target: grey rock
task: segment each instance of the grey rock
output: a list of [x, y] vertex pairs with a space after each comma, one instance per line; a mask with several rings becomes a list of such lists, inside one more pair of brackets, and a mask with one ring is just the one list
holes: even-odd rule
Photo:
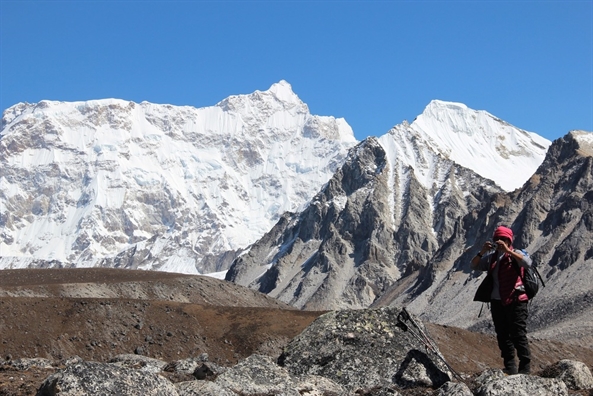
[[399, 310], [394, 308], [335, 311], [322, 315], [288, 344], [278, 362], [294, 375], [314, 374], [328, 378], [351, 390], [362, 389], [371, 389], [375, 387], [409, 386], [425, 386], [438, 387], [450, 380], [451, 375], [439, 357], [425, 351], [427, 347], [411, 334], [411, 330], [405, 331], [397, 326]]
[[200, 366], [196, 367], [192, 373], [195, 378], [199, 380], [216, 378], [219, 375], [225, 372], [228, 369], [218, 365], [212, 362], [203, 362]]
[[12, 360], [6, 362], [10, 367], [16, 370], [22, 370], [20, 371], [28, 370], [32, 368], [40, 368], [44, 369], [53, 368], [54, 366], [53, 362], [49, 359], [43, 358], [22, 358], [18, 359]]
[[207, 381], [186, 381], [184, 382], [176, 383], [175, 386], [179, 395], [180, 396], [236, 396], [237, 394], [231, 391], [225, 389], [213, 382]]
[[167, 366], [167, 362], [157, 359], [139, 355], [129, 354], [120, 354], [109, 360], [109, 363], [122, 367], [130, 368], [138, 370], [145, 372], [155, 373], [155, 374], [160, 372]]
[[[400, 394], [394, 386], [376, 386], [369, 388], [360, 388], [356, 390], [355, 394], [358, 396], [400, 396]], [[346, 395], [350, 396], [351, 392]]]
[[494, 380], [486, 384], [480, 388], [477, 394], [479, 396], [568, 396], [568, 390], [565, 384], [561, 380], [555, 379], [544, 378], [533, 376], [517, 374]]
[[177, 390], [174, 385], [164, 378], [155, 374], [105, 363], [89, 362], [84, 362], [68, 366], [64, 369], [60, 370], [46, 378], [37, 392], [37, 396], [84, 396], [109, 395], [134, 396], [138, 395], [155, 396], [178, 396]]
[[482, 372], [475, 380], [476, 384], [480, 387], [481, 387], [487, 384], [487, 383], [495, 381], [499, 379], [505, 378], [505, 376], [504, 372], [500, 369], [487, 369]]
[[201, 366], [206, 362], [208, 362], [208, 354], [201, 354], [200, 356], [174, 361], [167, 364], [163, 369], [163, 371], [175, 372], [182, 374], [192, 374], [197, 368]]
[[543, 373], [550, 373], [552, 376], [561, 380], [566, 384], [569, 389], [574, 390], [580, 390], [593, 389], [593, 377], [591, 371], [584, 363], [566, 359], [558, 362], [554, 365], [545, 369]]
[[473, 394], [467, 385], [463, 383], [448, 382], [441, 386], [438, 390], [437, 396], [473, 396]]
[[284, 369], [275, 364], [269, 357], [260, 355], [252, 355], [217, 377], [215, 383], [221, 387], [242, 395], [271, 395], [278, 394], [299, 396], [298, 392], [294, 387], [293, 381], [291, 375]]
[[293, 376], [286, 369], [279, 366], [266, 356], [260, 355], [252, 355], [217, 377], [214, 383], [222, 388], [244, 396], [256, 396], [271, 395], [294, 396], [304, 395], [317, 396], [339, 396], [344, 395], [344, 388], [330, 379], [312, 375]]
[[61, 362], [62, 365], [67, 366], [83, 362], [83, 360], [80, 356], [76, 355], [67, 358], [62, 361]]
[[306, 376], [299, 377], [295, 379], [295, 386], [300, 395], [311, 396], [344, 396], [346, 393], [346, 389], [339, 384], [324, 377], [313, 375], [304, 375]]

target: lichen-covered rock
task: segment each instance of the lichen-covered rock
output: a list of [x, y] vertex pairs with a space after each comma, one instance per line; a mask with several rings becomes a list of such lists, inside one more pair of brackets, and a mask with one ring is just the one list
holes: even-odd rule
[[397, 326], [400, 310], [394, 308], [334, 311], [321, 316], [299, 335], [290, 342], [278, 362], [294, 375], [314, 374], [332, 379], [352, 391], [361, 388], [388, 387], [394, 384], [407, 387], [418, 386], [438, 387], [450, 380], [451, 376], [445, 364], [411, 333], [419, 334], [417, 329], [410, 328], [406, 331]]
[[[296, 388], [300, 395], [307, 396], [341, 396], [346, 394], [345, 388], [333, 381], [324, 377], [313, 375], [309, 375], [302, 377], [296, 379]], [[392, 393], [391, 396], [395, 396]]]
[[155, 373], [155, 374], [160, 372], [167, 366], [167, 362], [161, 360], [140, 355], [132, 354], [120, 354], [113, 358], [109, 362], [118, 366], [125, 367], [135, 369], [146, 372]]
[[473, 394], [467, 385], [463, 383], [448, 382], [439, 388], [437, 396], [473, 396]]
[[291, 389], [292, 379], [289, 373], [284, 369], [275, 364], [269, 357], [258, 355], [252, 355], [220, 375], [215, 381], [217, 385], [242, 395], [268, 395], [282, 394], [299, 396], [295, 388]]
[[543, 376], [557, 378], [563, 381], [570, 390], [580, 390], [593, 389], [593, 376], [589, 368], [584, 363], [566, 359], [560, 361], [544, 370]]
[[134, 396], [138, 395], [149, 396], [178, 396], [177, 390], [173, 384], [161, 376], [148, 372], [119, 366], [107, 363], [83, 362], [72, 365], [49, 376], [42, 384], [38, 391], [36, 396], [92, 396], [105, 395]]
[[195, 378], [199, 380], [212, 379], [216, 378], [219, 375], [225, 372], [227, 368], [219, 366], [212, 362], [204, 362], [198, 367], [192, 373]]
[[296, 396], [306, 395], [311, 396], [340, 396], [345, 394], [344, 388], [329, 379], [311, 375], [299, 376], [293, 376], [285, 369], [279, 366], [266, 356], [260, 355], [252, 355], [218, 376], [214, 383], [222, 388], [243, 396], [265, 396], [269, 395]]
[[479, 388], [485, 385], [490, 382], [492, 382], [499, 379], [505, 378], [505, 376], [504, 372], [500, 369], [488, 369], [484, 371], [475, 379], [475, 381], [478, 387]]
[[84, 361], [80, 356], [76, 355], [72, 356], [71, 356], [61, 361], [59, 365], [66, 366], [67, 366], [83, 362]]
[[186, 381], [175, 384], [179, 396], [236, 396], [236, 394], [219, 386], [216, 383], [208, 381]]
[[509, 376], [491, 381], [482, 386], [478, 392], [478, 396], [568, 396], [568, 390], [565, 384], [560, 380], [527, 375], [518, 374]]
[[23, 371], [28, 370], [33, 367], [45, 369], [46, 368], [52, 368], [53, 364], [51, 360], [44, 358], [22, 358], [20, 359], [11, 360], [6, 363], [14, 369]]
[[196, 357], [192, 357], [185, 359], [174, 361], [167, 364], [163, 369], [163, 371], [173, 372], [183, 374], [192, 374], [198, 367], [202, 366], [204, 362], [208, 362], [208, 354], [204, 353]]

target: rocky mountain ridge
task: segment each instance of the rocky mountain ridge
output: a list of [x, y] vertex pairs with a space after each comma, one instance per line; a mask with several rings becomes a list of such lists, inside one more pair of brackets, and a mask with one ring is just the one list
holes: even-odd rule
[[[569, 340], [591, 346], [591, 287], [588, 281], [591, 268], [591, 193], [593, 189], [591, 163], [591, 133], [574, 131], [554, 142], [541, 166], [521, 189], [506, 193], [469, 170], [444, 160], [439, 167], [446, 176], [439, 189], [427, 190], [418, 179], [413, 168], [399, 174], [391, 163], [380, 140], [369, 139], [358, 146], [322, 191], [303, 212], [285, 217], [246, 253], [236, 260], [227, 275], [227, 279], [256, 289], [297, 307], [308, 309], [405, 305], [425, 319], [439, 323], [491, 331], [487, 318], [478, 318], [479, 307], [471, 301], [480, 279], [476, 274], [470, 273], [467, 264], [475, 252], [475, 247], [490, 238], [495, 227], [501, 223], [510, 225], [516, 232], [515, 246], [526, 248], [534, 258], [548, 285], [532, 303], [532, 325], [540, 336]], [[393, 194], [393, 180], [408, 176], [407, 190]], [[394, 209], [402, 207], [402, 215], [391, 215]], [[408, 198], [398, 203], [398, 197]]]
[[[591, 262], [593, 258], [593, 133], [574, 131], [553, 142], [544, 161], [532, 178], [520, 189], [508, 194], [495, 194], [488, 199], [480, 211], [468, 214], [460, 220], [465, 226], [448, 244], [443, 246], [425, 268], [400, 281], [375, 305], [406, 303], [414, 312], [422, 312], [422, 317], [430, 321], [484, 330], [489, 326], [488, 318], [479, 319], [475, 313], [478, 308], [470, 302], [481, 278], [478, 274], [469, 272], [467, 264], [476, 252], [476, 248], [489, 238], [497, 224], [508, 224], [515, 232], [515, 246], [524, 248], [529, 252], [546, 283], [546, 287], [532, 300], [530, 311], [530, 330], [537, 336], [570, 341], [593, 347], [593, 313], [592, 308], [593, 290], [589, 281], [593, 275]], [[446, 266], [443, 257], [451, 257]]]

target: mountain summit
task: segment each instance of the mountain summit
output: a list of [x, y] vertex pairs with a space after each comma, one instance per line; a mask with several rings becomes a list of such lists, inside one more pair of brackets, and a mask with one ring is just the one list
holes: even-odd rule
[[0, 136], [1, 201], [0, 268], [32, 266], [109, 266], [193, 273], [213, 272], [225, 267], [237, 254], [271, 228], [283, 212], [296, 210], [310, 199], [341, 164], [349, 148], [356, 143], [351, 127], [342, 119], [311, 115], [307, 107], [293, 92], [288, 82], [280, 81], [268, 90], [229, 97], [214, 106], [200, 109], [111, 99], [69, 103], [45, 101], [35, 104], [18, 104], [4, 111]]
[[544, 159], [550, 141], [534, 133], [519, 129], [505, 122], [485, 111], [472, 110], [463, 104], [433, 100], [408, 128], [435, 151], [462, 166], [472, 170], [483, 177], [494, 181], [503, 189], [509, 191], [522, 186]]

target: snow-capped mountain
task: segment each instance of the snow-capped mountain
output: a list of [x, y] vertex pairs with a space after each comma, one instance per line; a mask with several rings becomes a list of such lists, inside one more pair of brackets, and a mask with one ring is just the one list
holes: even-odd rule
[[[281, 81], [268, 90], [230, 97], [211, 107], [199, 108], [129, 102], [113, 99], [70, 103], [45, 101], [35, 104], [20, 103], [4, 111], [0, 141], [0, 268], [17, 268], [29, 266], [101, 266], [152, 269], [177, 272], [208, 273], [225, 270], [237, 256], [270, 230], [284, 212], [300, 212], [344, 163], [348, 150], [358, 143], [345, 120], [312, 115], [287, 82]], [[410, 174], [428, 191], [431, 213], [424, 217], [431, 223], [441, 201], [446, 202], [449, 193], [441, 189], [454, 164], [461, 164], [509, 190], [525, 182], [541, 161], [549, 141], [511, 126], [482, 111], [474, 111], [459, 103], [433, 101], [412, 124], [402, 123], [378, 140], [388, 160], [390, 202], [385, 208], [397, 224], [407, 215], [405, 195], [410, 187]], [[346, 205], [346, 196], [334, 199], [335, 205]], [[456, 180], [463, 190], [469, 180]], [[491, 182], [480, 179], [485, 187]], [[509, 179], [510, 167], [515, 177]]]
[[473, 110], [463, 104], [434, 100], [425, 108], [424, 112], [415, 119], [411, 125], [404, 123], [395, 127], [380, 139], [391, 158], [391, 163], [395, 163], [395, 158], [399, 159], [403, 165], [413, 167], [420, 182], [426, 187], [430, 186], [434, 172], [433, 165], [426, 156], [430, 151], [437, 154], [475, 172], [485, 178], [492, 180], [507, 192], [522, 186], [542, 162], [551, 142], [535, 133], [519, 129], [482, 110]]
[[69, 103], [45, 101], [35, 104], [18, 104], [4, 111], [0, 136], [0, 268], [17, 268], [27, 266], [107, 266], [140, 268], [192, 273], [212, 272], [225, 267], [240, 252], [272, 227], [282, 213], [297, 210], [312, 197], [342, 163], [349, 148], [357, 143], [346, 120], [312, 115], [287, 82], [281, 81], [266, 91], [229, 97], [214, 106], [200, 109], [111, 99]]
[[484, 199], [504, 190], [482, 174], [490, 174], [498, 185], [513, 189], [532, 175], [543, 160], [550, 141], [513, 127], [484, 112], [474, 111], [461, 104], [433, 101], [412, 124], [402, 123], [379, 138], [369, 138], [353, 149], [344, 164], [304, 211], [284, 218], [246, 253], [234, 262], [225, 279], [258, 289], [295, 306], [312, 309], [357, 308], [369, 306], [405, 273], [425, 265], [461, 229], [460, 219], [482, 208]]

